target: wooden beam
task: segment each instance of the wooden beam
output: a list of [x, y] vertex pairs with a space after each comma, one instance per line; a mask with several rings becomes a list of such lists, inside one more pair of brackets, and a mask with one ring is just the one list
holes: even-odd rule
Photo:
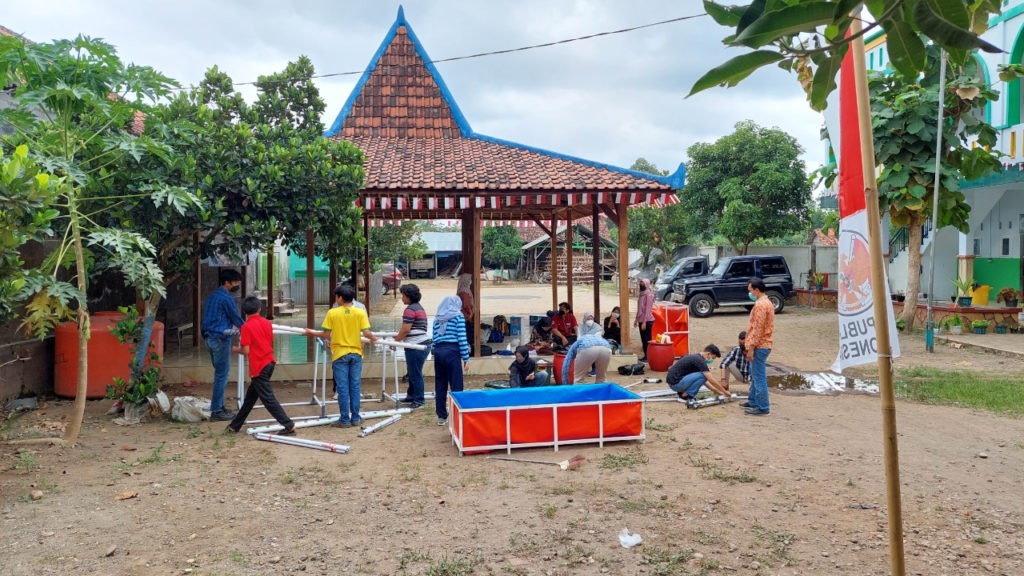
[[574, 280], [574, 236], [575, 226], [570, 214], [567, 221], [566, 240], [565, 239], [566, 251], [567, 294], [567, 300], [570, 306], [570, 309], [575, 310], [573, 304]]
[[631, 329], [632, 323], [629, 305], [628, 244], [628, 229], [627, 206], [624, 202], [619, 204], [617, 225], [618, 229], [618, 258], [619, 300], [622, 341], [623, 348], [627, 347], [630, 343]]
[[596, 323], [601, 321], [600, 300], [600, 282], [601, 274], [600, 265], [602, 250], [602, 245], [599, 228], [599, 209], [597, 204], [592, 204], [592, 268], [593, 296], [593, 309]]
[[550, 236], [552, 232], [538, 217], [533, 217], [533, 221], [546, 235]]
[[200, 255], [201, 249], [200, 240], [200, 236], [197, 231], [193, 236], [193, 270], [195, 278], [195, 283], [192, 289], [192, 322], [193, 326], [192, 333], [192, 343], [194, 347], [198, 347], [200, 342], [201, 330], [202, 308], [202, 300], [200, 296], [200, 292], [202, 285], [202, 268]]
[[618, 211], [609, 206], [604, 204], [597, 205], [603, 213], [612, 221], [618, 223]]
[[[365, 241], [363, 260], [363, 267], [365, 298], [363, 302], [367, 309], [369, 317], [369, 312], [372, 308], [372, 301], [370, 291], [371, 263], [369, 245], [369, 219], [364, 216], [363, 223], [363, 233]], [[355, 287], [358, 296], [358, 282], [354, 277]]]
[[264, 316], [269, 320], [274, 320], [274, 297], [275, 293], [274, 286], [275, 281], [274, 274], [274, 246], [272, 245], [267, 251], [267, 268], [266, 272], [267, 286], [267, 309]]
[[552, 294], [552, 303], [549, 310], [557, 309], [558, 297], [557, 281], [558, 267], [557, 230], [558, 218], [553, 214], [551, 222], [551, 229], [549, 232], [551, 248], [550, 249], [550, 270]]

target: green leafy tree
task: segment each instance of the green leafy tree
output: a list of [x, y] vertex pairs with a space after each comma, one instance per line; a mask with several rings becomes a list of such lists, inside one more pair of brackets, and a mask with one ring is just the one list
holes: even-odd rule
[[866, 7], [874, 21], [865, 25], [860, 35], [869, 34], [880, 28], [886, 33], [889, 58], [893, 67], [907, 77], [913, 77], [927, 69], [925, 42], [930, 40], [947, 51], [953, 63], [966, 64], [970, 51], [980, 49], [991, 52], [1000, 52], [999, 48], [982, 40], [979, 35], [986, 30], [989, 16], [1000, 13], [1000, 0], [756, 0], [746, 5], [729, 6], [708, 0], [704, 0], [704, 9], [718, 24], [736, 30], [722, 41], [727, 45], [754, 49], [733, 58], [703, 75], [691, 88], [690, 95], [717, 86], [734, 86], [761, 67], [775, 65], [796, 72], [813, 109], [824, 110], [828, 96], [837, 86], [835, 79], [852, 39], [847, 34], [855, 17], [860, 19], [860, 6]]
[[37, 162], [28, 156], [28, 146], [22, 145], [16, 148], [12, 154], [6, 156], [0, 147], [0, 241], [0, 325], [16, 316], [18, 306], [25, 296], [24, 290], [29, 278], [33, 276], [38, 283], [41, 270], [25, 269], [20, 250], [27, 242], [44, 240], [53, 235], [53, 220], [60, 214], [52, 205], [55, 200], [55, 191], [61, 184], [40, 169]]
[[512, 226], [487, 227], [482, 232], [483, 248], [483, 256], [489, 261], [499, 266], [502, 271], [517, 265], [522, 254], [523, 241], [517, 230]]
[[804, 230], [810, 200], [811, 186], [806, 176], [803, 162], [799, 159], [802, 149], [793, 137], [778, 129], [766, 129], [750, 121], [736, 123], [736, 131], [712, 144], [698, 143], [689, 148], [688, 182], [680, 199], [689, 229], [715, 231], [726, 238], [736, 253], [745, 254], [749, 245], [756, 239], [782, 236]]
[[[685, 238], [691, 236], [685, 228], [686, 221], [681, 215], [681, 205], [670, 205], [665, 207], [632, 207], [628, 209], [629, 227], [628, 241], [630, 248], [640, 250], [642, 257], [642, 264], [645, 268], [651, 263], [653, 254], [657, 253], [657, 259], [662, 263], [668, 265], [674, 250], [684, 243]], [[667, 176], [669, 172], [659, 168], [653, 163], [640, 156], [629, 169], [659, 176]]]
[[970, 181], [1001, 170], [998, 152], [993, 151], [997, 135], [995, 129], [983, 119], [985, 106], [999, 96], [986, 82], [974, 59], [969, 59], [965, 65], [951, 63], [946, 87], [940, 96], [938, 83], [938, 47], [929, 48], [929, 73], [909, 79], [901, 74], [873, 74], [870, 79], [872, 126], [877, 164], [883, 168], [878, 180], [879, 198], [893, 225], [908, 228], [906, 304], [901, 318], [909, 328], [913, 327], [920, 284], [922, 232], [925, 222], [932, 218], [935, 183], [935, 159], [938, 132], [935, 117], [940, 97], [944, 101], [943, 149], [940, 155], [942, 168], [939, 180], [939, 211], [936, 228], [952, 226], [964, 234], [969, 231], [968, 219], [971, 208], [959, 187], [961, 178]]
[[374, 227], [369, 230], [369, 238], [375, 265], [385, 262], [402, 260], [406, 261], [422, 257], [428, 248], [423, 240], [417, 237], [420, 232], [420, 225], [418, 221], [403, 221], [396, 225], [383, 227]]
[[152, 243], [129, 229], [101, 225], [101, 218], [113, 207], [145, 197], [153, 198], [161, 210], [174, 209], [192, 202], [190, 195], [179, 189], [165, 187], [158, 181], [136, 194], [112, 188], [113, 175], [136, 168], [142, 157], [167, 153], [162, 143], [144, 134], [133, 134], [129, 131], [145, 101], [154, 101], [167, 95], [176, 84], [151, 68], [123, 63], [109, 44], [81, 36], [46, 44], [26, 44], [18, 38], [0, 37], [0, 84], [15, 87], [13, 107], [0, 112], [0, 119], [15, 131], [4, 139], [4, 147], [27, 144], [44, 169], [61, 179], [53, 205], [59, 212], [53, 229], [59, 244], [44, 264], [47, 274], [29, 278], [24, 287], [29, 299], [24, 323], [30, 332], [42, 338], [61, 320], [76, 318], [79, 342], [78, 379], [74, 410], [63, 440], [72, 445], [79, 435], [85, 410], [90, 326], [86, 295], [92, 267], [99, 257], [123, 273], [125, 279], [145, 296], [163, 291], [162, 274], [153, 259], [155, 253]]

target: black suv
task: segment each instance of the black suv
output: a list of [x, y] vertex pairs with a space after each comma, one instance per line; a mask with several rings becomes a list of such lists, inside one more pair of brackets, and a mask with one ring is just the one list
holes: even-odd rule
[[793, 280], [788, 265], [781, 255], [748, 255], [721, 258], [708, 275], [685, 278], [673, 284], [672, 301], [687, 303], [691, 313], [697, 317], [706, 317], [711, 315], [716, 308], [723, 306], [744, 306], [748, 308], [752, 305], [748, 297], [747, 284], [753, 277], [761, 277], [766, 285], [766, 294], [773, 304], [776, 313], [782, 312], [786, 300], [794, 294]]

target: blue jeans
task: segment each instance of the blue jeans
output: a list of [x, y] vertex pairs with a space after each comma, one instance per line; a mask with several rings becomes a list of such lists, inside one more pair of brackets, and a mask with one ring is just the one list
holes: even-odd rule
[[205, 342], [208, 348], [214, 372], [213, 386], [211, 402], [211, 413], [216, 413], [225, 410], [225, 392], [230, 370], [231, 348], [231, 340], [227, 338], [207, 338]]
[[684, 376], [680, 381], [675, 384], [670, 384], [670, 388], [677, 393], [681, 392], [687, 395], [691, 398], [695, 398], [700, 390], [707, 380], [704, 372], [694, 372]]
[[354, 353], [349, 353], [335, 360], [332, 365], [340, 413], [339, 420], [342, 424], [357, 424], [361, 422], [360, 414], [362, 355]]
[[409, 385], [407, 395], [407, 399], [412, 402], [420, 403], [424, 403], [424, 388], [423, 367], [429, 353], [428, 349], [420, 350], [406, 348], [405, 353]]
[[538, 371], [534, 373], [534, 380], [522, 380], [518, 371], [512, 370], [510, 372], [510, 387], [514, 388], [525, 387], [532, 387], [545, 386], [548, 384], [549, 374], [545, 371]]
[[447, 400], [449, 390], [454, 391], [463, 391], [463, 375], [461, 355], [459, 345], [445, 342], [437, 345], [433, 348], [435, 375], [435, 413], [439, 419], [448, 419]]
[[750, 384], [748, 401], [752, 407], [765, 411], [770, 410], [766, 369], [766, 362], [771, 350], [767, 348], [758, 348], [754, 350], [754, 357], [750, 364]]

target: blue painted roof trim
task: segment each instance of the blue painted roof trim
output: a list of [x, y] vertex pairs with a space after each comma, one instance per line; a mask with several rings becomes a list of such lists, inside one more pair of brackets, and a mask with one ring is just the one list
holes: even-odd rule
[[405, 26], [410, 39], [429, 72], [438, 86], [444, 99], [450, 107], [461, 134], [464, 138], [474, 138], [501, 145], [519, 148], [554, 158], [561, 159], [649, 180], [653, 180], [678, 190], [684, 187], [686, 171], [685, 166], [682, 162], [675, 172], [667, 176], [659, 176], [551, 151], [506, 140], [475, 133], [461, 111], [439, 72], [432, 62], [412, 28], [405, 19], [403, 6], [399, 6], [397, 17], [371, 60], [371, 64], [360, 78], [333, 124], [325, 133], [325, 137], [333, 137], [339, 133], [355, 102], [372, 73], [376, 70], [380, 60], [388, 47], [394, 39], [400, 26]]

